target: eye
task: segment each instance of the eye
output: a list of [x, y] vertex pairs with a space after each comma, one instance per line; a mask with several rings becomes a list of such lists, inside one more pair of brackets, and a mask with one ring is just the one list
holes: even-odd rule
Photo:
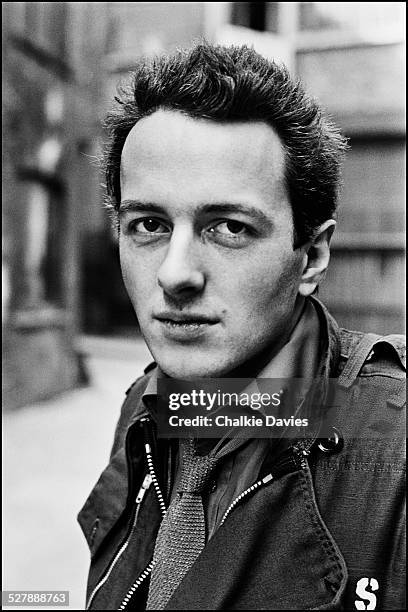
[[128, 228], [130, 233], [139, 234], [149, 235], [154, 234], [161, 234], [168, 233], [169, 229], [162, 223], [158, 219], [152, 218], [147, 218], [139, 220], [134, 220], [129, 223]]
[[220, 220], [207, 229], [209, 238], [216, 244], [229, 248], [242, 248], [250, 245], [257, 236], [257, 231], [252, 227], [246, 223], [233, 219], [223, 219], [225, 220]]
[[247, 234], [248, 230], [247, 226], [243, 223], [235, 220], [228, 220], [220, 223], [209, 230], [214, 233], [221, 234], [224, 236], [235, 236]]

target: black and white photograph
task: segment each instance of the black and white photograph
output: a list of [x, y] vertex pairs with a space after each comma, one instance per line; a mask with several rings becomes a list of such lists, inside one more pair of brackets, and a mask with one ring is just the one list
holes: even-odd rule
[[406, 555], [405, 130], [405, 2], [3, 2], [2, 383], [3, 401], [2, 610], [406, 610]]

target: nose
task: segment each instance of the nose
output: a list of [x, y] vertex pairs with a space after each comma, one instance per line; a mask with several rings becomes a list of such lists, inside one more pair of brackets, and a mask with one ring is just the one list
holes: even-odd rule
[[202, 291], [205, 285], [205, 276], [203, 271], [200, 266], [200, 261], [196, 252], [200, 245], [195, 245], [193, 232], [186, 227], [181, 226], [177, 228], [174, 228], [165, 257], [158, 271], [158, 284], [167, 295], [175, 299], [187, 299]]

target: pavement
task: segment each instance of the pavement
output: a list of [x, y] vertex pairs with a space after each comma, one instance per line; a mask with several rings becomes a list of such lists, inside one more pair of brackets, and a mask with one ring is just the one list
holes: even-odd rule
[[[3, 420], [3, 591], [20, 590], [70, 591], [70, 602], [68, 607], [26, 607], [23, 609], [60, 610], [84, 610], [86, 581], [89, 564], [89, 551], [76, 517], [103, 469], [107, 464], [115, 426], [126, 389], [152, 359], [142, 340], [112, 339], [93, 337], [78, 338], [77, 346], [85, 356], [85, 363], [90, 379], [89, 386], [64, 393], [52, 400], [31, 405], [5, 414]], [[4, 604], [3, 609], [17, 609]]]

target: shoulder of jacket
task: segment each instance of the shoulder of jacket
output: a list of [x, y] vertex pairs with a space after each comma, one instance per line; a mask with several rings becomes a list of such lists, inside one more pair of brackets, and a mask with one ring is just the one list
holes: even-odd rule
[[343, 366], [352, 359], [355, 364], [356, 369], [360, 365], [360, 370], [355, 374], [360, 375], [361, 371], [365, 364], [369, 363], [378, 365], [379, 373], [383, 370], [385, 375], [388, 372], [404, 372], [406, 369], [406, 339], [404, 335], [400, 334], [381, 335], [344, 329], [340, 329], [341, 356], [342, 366]]
[[[337, 380], [340, 387], [351, 388], [357, 381], [364, 381], [371, 386], [375, 385], [376, 389], [382, 389], [386, 396], [386, 401], [397, 407], [402, 407], [406, 404], [405, 385], [406, 355], [405, 336], [394, 334], [385, 336], [369, 333], [364, 333], [340, 329], [341, 352]], [[381, 377], [384, 382], [379, 384]]]

